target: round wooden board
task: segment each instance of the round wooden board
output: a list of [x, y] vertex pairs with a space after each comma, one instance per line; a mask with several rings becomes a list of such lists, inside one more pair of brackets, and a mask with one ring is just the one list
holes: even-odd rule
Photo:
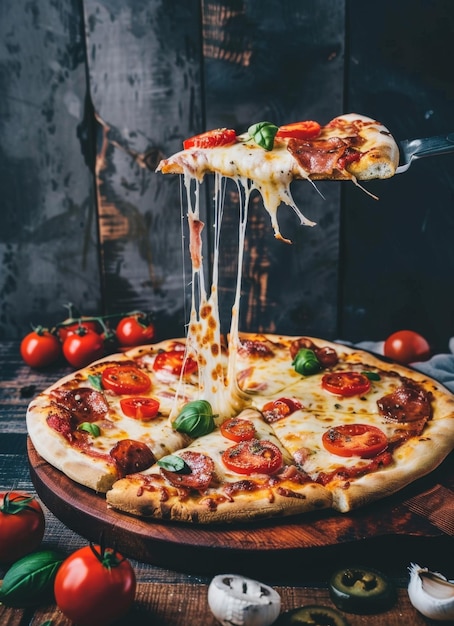
[[41, 458], [28, 438], [27, 447], [31, 475], [36, 491], [46, 506], [67, 526], [89, 540], [97, 542], [102, 532], [107, 541], [129, 557], [144, 562], [189, 573], [212, 573], [232, 569], [249, 574], [273, 563], [273, 568], [300, 569], [302, 557], [305, 564], [318, 563], [326, 557], [330, 560], [342, 556], [344, 548], [350, 555], [353, 543], [398, 536], [440, 537], [443, 533], [422, 516], [412, 512], [405, 503], [433, 488], [439, 478], [454, 475], [445, 465], [452, 462], [452, 457], [444, 462], [445, 466], [392, 497], [348, 514], [327, 511], [311, 515], [274, 519], [242, 525], [197, 526], [140, 519], [107, 508], [104, 495], [96, 493], [74, 482]]

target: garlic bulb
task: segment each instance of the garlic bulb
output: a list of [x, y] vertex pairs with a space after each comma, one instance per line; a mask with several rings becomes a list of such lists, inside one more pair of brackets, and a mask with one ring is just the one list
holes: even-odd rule
[[431, 572], [427, 568], [423, 568], [413, 562], [409, 568], [410, 575], [410, 579], [408, 587], [408, 595], [413, 606], [424, 616], [437, 621], [450, 621], [454, 619], [454, 581], [450, 581], [444, 576], [437, 572]]
[[223, 626], [269, 626], [276, 620], [280, 612], [281, 602], [279, 594], [272, 588], [257, 581], [237, 575], [217, 575], [211, 582], [208, 591], [208, 603], [213, 614]]

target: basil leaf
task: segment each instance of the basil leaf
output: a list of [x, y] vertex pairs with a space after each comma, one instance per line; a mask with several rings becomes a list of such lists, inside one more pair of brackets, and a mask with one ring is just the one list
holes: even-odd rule
[[28, 555], [15, 562], [5, 574], [0, 590], [0, 602], [8, 607], [24, 608], [46, 603], [54, 599], [53, 593], [55, 577], [60, 566], [65, 558], [63, 554], [55, 550], [45, 550]]
[[253, 138], [258, 145], [268, 151], [272, 150], [274, 146], [274, 140], [279, 127], [267, 121], [257, 123], [249, 127], [248, 131], [249, 135]]
[[191, 473], [191, 469], [187, 463], [180, 457], [176, 455], [168, 455], [163, 457], [157, 461], [157, 465], [169, 471], [177, 473], [182, 473], [187, 474]]
[[88, 380], [92, 386], [94, 388], [99, 391], [102, 391], [103, 389], [100, 375], [91, 375], [91, 373], [88, 377]]
[[186, 404], [172, 424], [173, 429], [187, 434], [193, 437], [199, 437], [207, 434], [213, 431], [215, 427], [214, 418], [211, 405], [207, 400], [196, 400]]
[[310, 349], [303, 348], [299, 350], [294, 359], [292, 363], [296, 372], [302, 375], [306, 376], [314, 374], [320, 371], [322, 367], [316, 356], [315, 352]]
[[369, 371], [363, 371], [362, 374], [366, 376], [369, 380], [374, 381], [379, 381], [381, 378], [379, 374], [375, 372]]
[[101, 435], [101, 431], [98, 425], [94, 423], [86, 422], [82, 422], [77, 428], [77, 430], [81, 431], [85, 431], [92, 435], [93, 437], [97, 437]]

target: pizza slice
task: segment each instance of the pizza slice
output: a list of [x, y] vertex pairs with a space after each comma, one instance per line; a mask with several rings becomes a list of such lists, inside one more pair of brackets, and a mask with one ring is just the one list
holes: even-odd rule
[[195, 439], [190, 445], [163, 458], [150, 468], [118, 480], [106, 495], [108, 506], [137, 516], [174, 521], [200, 523], [218, 523], [251, 521], [256, 519], [279, 517], [322, 510], [331, 507], [331, 496], [324, 486], [313, 481], [307, 474], [296, 467], [288, 453], [258, 411], [247, 408], [236, 417], [227, 419], [210, 433]]
[[29, 405], [26, 418], [28, 433], [37, 452], [48, 462], [76, 482], [99, 492], [106, 492], [116, 480], [125, 475], [151, 466], [161, 457], [189, 443], [190, 437], [173, 429], [169, 416], [176, 402], [184, 404], [199, 396], [196, 373], [197, 365], [185, 352], [183, 343], [179, 340], [167, 340], [161, 343], [132, 349], [125, 353], [111, 355], [65, 377], [38, 395]]
[[280, 233], [277, 217], [277, 210], [281, 202], [291, 207], [298, 216], [302, 224], [313, 226], [314, 222], [305, 217], [297, 207], [291, 195], [290, 184], [294, 179], [317, 180], [350, 180], [357, 184], [359, 180], [384, 179], [394, 176], [399, 160], [399, 152], [397, 144], [389, 131], [383, 124], [366, 116], [355, 114], [347, 114], [335, 118], [324, 126], [312, 121], [300, 122], [279, 127], [267, 122], [256, 123], [245, 133], [238, 135], [235, 130], [223, 128], [212, 130], [184, 141], [184, 149], [159, 163], [157, 171], [167, 174], [183, 174], [188, 191], [191, 181], [201, 182], [207, 173], [233, 179], [243, 191], [246, 207], [251, 191], [255, 189], [261, 194], [265, 208], [269, 214], [276, 238], [289, 242]]

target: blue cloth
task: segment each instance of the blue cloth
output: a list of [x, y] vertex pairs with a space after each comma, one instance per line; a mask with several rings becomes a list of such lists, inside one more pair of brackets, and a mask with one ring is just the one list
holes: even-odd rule
[[[409, 366], [437, 380], [454, 393], [454, 354], [450, 353], [435, 354], [430, 360], [411, 363]], [[363, 341], [354, 345], [359, 348], [373, 352], [379, 355], [383, 355], [383, 348], [384, 342]], [[344, 343], [347, 345], [352, 345], [350, 342], [339, 341], [339, 343]]]

